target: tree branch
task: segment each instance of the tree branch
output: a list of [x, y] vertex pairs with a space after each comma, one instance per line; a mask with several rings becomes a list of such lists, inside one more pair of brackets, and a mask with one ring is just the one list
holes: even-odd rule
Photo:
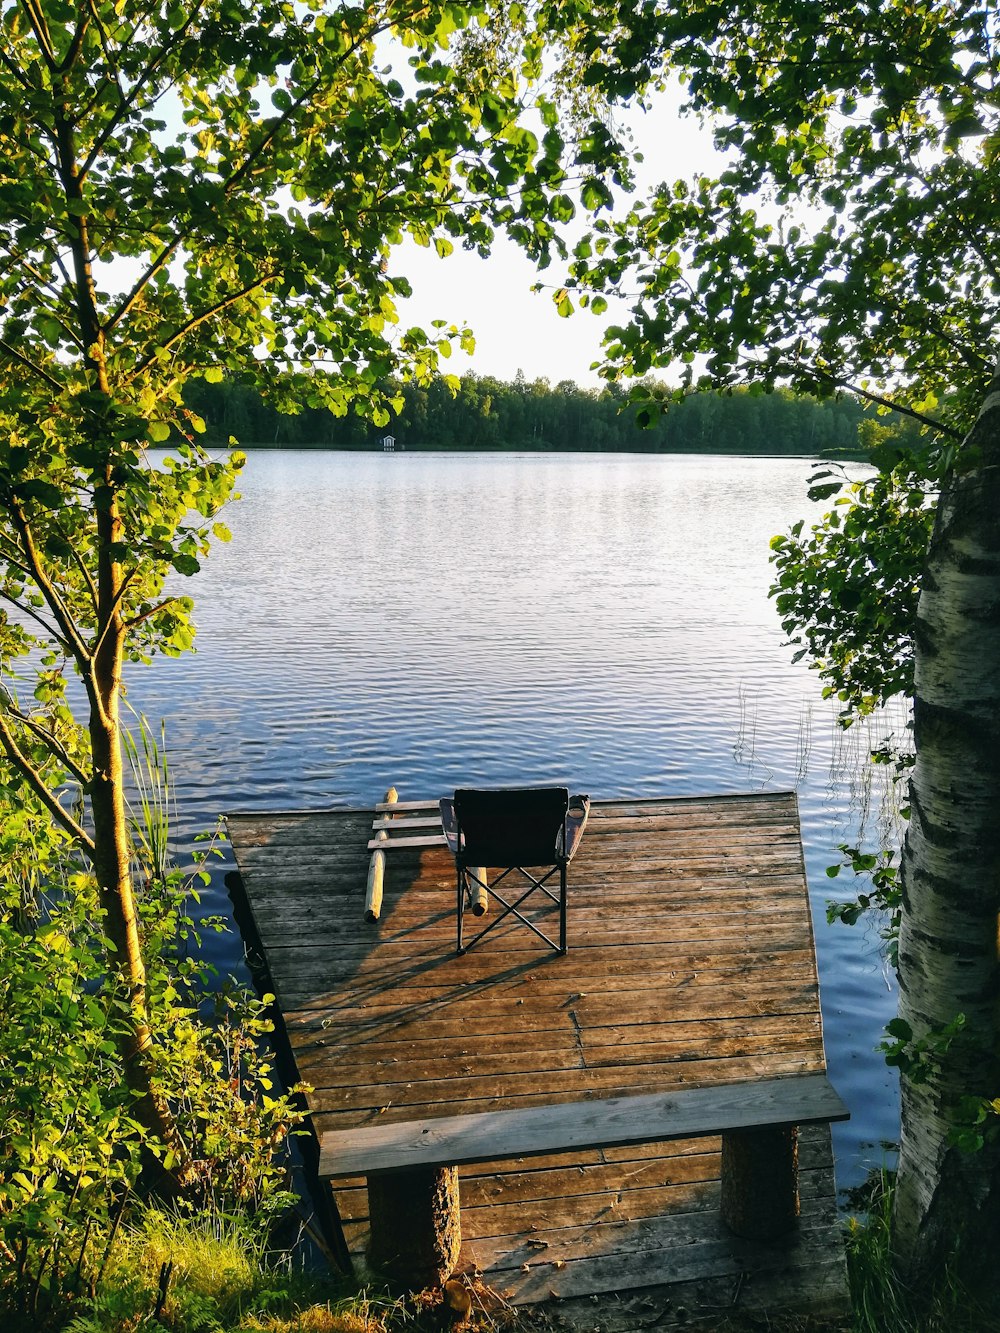
[[[56, 629], [44, 619], [33, 608], [25, 605], [0, 589], [0, 598], [6, 601], [20, 612], [36, 622], [44, 631], [47, 637], [61, 643], [60, 636]], [[16, 567], [30, 576], [32, 572], [19, 563]], [[63, 646], [68, 649], [69, 645], [65, 643]], [[8, 564], [13, 563], [8, 560]]]
[[0, 338], [0, 349], [27, 369], [32, 373], [41, 378], [61, 394], [64, 386], [53, 376], [26, 357], [10, 344], [4, 340]]
[[126, 629], [131, 629], [148, 620], [167, 607], [180, 600], [177, 595], [167, 598], [140, 615], [137, 615], [123, 622]]
[[70, 70], [79, 58], [87, 31], [90, 25], [92, 11], [81, 14], [72, 40], [66, 56], [59, 67], [59, 73], [65, 73]]
[[6, 688], [2, 687], [6, 698], [5, 711], [44, 743], [60, 763], [69, 770], [83, 788], [87, 788], [92, 780], [92, 774], [88, 774], [70, 755], [55, 735], [29, 716], [25, 714], [14, 704], [12, 696]]
[[92, 657], [78, 631], [71, 615], [59, 592], [45, 570], [26, 516], [17, 500], [12, 500], [8, 509], [21, 541], [21, 549], [28, 564], [31, 576], [51, 609], [68, 648], [83, 671], [90, 667]]
[[911, 174], [924, 188], [930, 197], [936, 200], [949, 217], [953, 218], [964, 235], [971, 249], [977, 254], [993, 281], [1000, 287], [1000, 271], [989, 252], [983, 245], [981, 235], [969, 225], [961, 210], [961, 198], [956, 199], [953, 193], [949, 195], [944, 193], [938, 185], [931, 180], [915, 160], [907, 144], [904, 149], [910, 165]]
[[[168, 350], [196, 328], [214, 316], [277, 277], [278, 273], [268, 273], [259, 278], [255, 282], [217, 302], [212, 306], [193, 317], [166, 338], [157, 341], [157, 351]], [[156, 353], [150, 353], [129, 373], [128, 380], [133, 380], [144, 372], [156, 359]]]
[[99, 611], [98, 589], [90, 571], [75, 545], [66, 534], [60, 523], [55, 522], [54, 526], [57, 532], [63, 537], [71, 551], [73, 559], [88, 590], [95, 612]]
[[177, 234], [163, 247], [143, 274], [138, 278], [117, 308], [104, 323], [104, 333], [112, 331], [130, 311], [136, 302], [156, 276], [167, 264], [185, 237], [185, 233]]
[[[310, 83], [298, 98], [280, 115], [267, 133], [223, 183], [223, 192], [227, 195], [252, 172], [254, 165], [273, 143], [276, 137], [313, 97], [326, 81], [329, 74], [325, 72]], [[191, 233], [194, 224], [189, 222], [161, 250], [146, 270], [137, 280], [123, 301], [104, 324], [103, 329], [108, 333], [127, 315], [136, 301]], [[391, 26], [391, 21], [387, 19], [381, 23], [373, 23], [372, 27], [356, 35], [337, 61], [338, 66], [343, 65], [365, 41], [372, 40]], [[84, 165], [85, 170], [89, 167], [103, 140], [99, 140]]]
[[959, 338], [946, 332], [940, 322], [923, 309], [919, 313], [919, 318], [946, 344], [951, 347], [972, 371], [979, 373], [991, 370], [991, 362], [989, 358], [978, 354], [970, 347], [962, 343]]
[[56, 59], [44, 14], [34, 0], [21, 0], [21, 6], [24, 10], [43, 56], [51, 71], [56, 71]]
[[871, 403], [882, 406], [917, 421], [938, 433], [943, 434], [959, 442], [965, 440], [965, 435], [951, 427], [920, 412], [865, 389], [843, 377], [837, 376], [811, 364], [807, 369], [807, 373], [814, 374], [839, 388], [845, 389]]
[[48, 786], [42, 773], [21, 750], [13, 733], [8, 726], [4, 713], [0, 710], [0, 741], [10, 761], [22, 775], [58, 823], [92, 856], [95, 850], [94, 840], [63, 808]]
[[194, 4], [184, 24], [176, 30], [172, 37], [146, 65], [128, 95], [123, 89], [104, 25], [100, 21], [94, 1], [89, 0], [91, 13], [97, 26], [102, 48], [112, 72], [121, 99], [119, 106], [97, 138], [81, 167], [80, 174], [81, 179], [86, 177], [109, 139], [120, 125], [123, 118], [135, 104], [143, 89], [150, 81], [158, 68], [186, 35], [200, 13], [202, 6], [202, 0]]
[[6, 272], [14, 272], [18, 267], [24, 270], [37, 283], [38, 287], [46, 291], [58, 302], [62, 297], [62, 292], [60, 287], [53, 279], [47, 278], [22, 250], [12, 245], [7, 250], [11, 261], [3, 267]]
[[16, 83], [20, 87], [26, 92], [30, 93], [36, 91], [32, 86], [31, 82], [23, 74], [23, 72], [17, 64], [10, 59], [6, 51], [0, 47], [0, 61], [7, 69]]

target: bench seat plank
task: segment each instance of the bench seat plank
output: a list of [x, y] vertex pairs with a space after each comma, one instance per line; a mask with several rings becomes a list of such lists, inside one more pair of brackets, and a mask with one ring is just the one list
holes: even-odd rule
[[816, 1073], [671, 1092], [589, 1100], [510, 1110], [371, 1125], [351, 1130], [327, 1131], [321, 1135], [319, 1175], [323, 1178], [337, 1178], [546, 1155], [564, 1150], [622, 1146], [719, 1134], [745, 1129], [847, 1120], [849, 1112], [825, 1075]]

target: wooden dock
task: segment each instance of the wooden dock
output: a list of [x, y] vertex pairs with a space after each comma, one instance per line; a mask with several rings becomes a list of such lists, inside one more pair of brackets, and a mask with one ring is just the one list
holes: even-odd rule
[[[464, 957], [454, 951], [454, 866], [445, 849], [399, 850], [387, 857], [382, 918], [374, 925], [363, 920], [373, 811], [304, 812], [229, 815], [230, 836], [295, 1068], [313, 1090], [307, 1097], [315, 1131], [374, 1123], [718, 1084], [825, 1070], [814, 944], [794, 794], [597, 802], [570, 874], [568, 954], [560, 958], [517, 922], [506, 922]], [[517, 1305], [558, 1300], [563, 1318], [593, 1295], [616, 1293], [601, 1309], [601, 1327], [633, 1330], [745, 1307], [837, 1313], [846, 1306], [846, 1283], [828, 1126], [811, 1126], [799, 1133], [801, 1223], [790, 1239], [766, 1244], [737, 1240], [718, 1219], [719, 1141], [701, 1138], [635, 1148], [599, 1149], [461, 1169], [463, 1264]], [[349, 1250], [362, 1258], [367, 1238], [367, 1197], [363, 1179], [336, 1189]]]

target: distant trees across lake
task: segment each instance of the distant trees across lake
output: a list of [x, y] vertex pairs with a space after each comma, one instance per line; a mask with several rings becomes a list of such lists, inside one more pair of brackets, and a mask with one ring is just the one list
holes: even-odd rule
[[849, 398], [820, 401], [781, 390], [762, 395], [740, 390], [722, 394], [698, 393], [672, 404], [648, 429], [640, 427], [624, 390], [615, 385], [599, 389], [582, 388], [570, 381], [527, 380], [519, 374], [512, 383], [470, 373], [460, 378], [456, 394], [442, 377], [424, 386], [408, 384], [397, 387], [403, 408], [382, 428], [359, 416], [336, 417], [326, 410], [306, 407], [293, 416], [275, 409], [252, 386], [231, 380], [213, 384], [200, 380], [190, 382], [185, 391], [187, 405], [205, 419], [210, 439], [236, 437], [242, 446], [378, 449], [385, 434], [393, 434], [398, 449], [678, 452], [845, 456], [862, 452], [875, 421]]

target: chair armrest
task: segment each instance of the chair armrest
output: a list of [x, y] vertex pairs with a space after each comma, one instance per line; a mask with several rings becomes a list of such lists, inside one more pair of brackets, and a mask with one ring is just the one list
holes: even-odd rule
[[571, 860], [580, 844], [586, 825], [589, 813], [590, 799], [588, 795], [579, 794], [570, 797], [565, 825], [566, 842], [565, 855], [566, 862]]
[[442, 828], [449, 850], [453, 856], [457, 856], [459, 848], [459, 834], [453, 798], [441, 798], [439, 804], [440, 808]]

